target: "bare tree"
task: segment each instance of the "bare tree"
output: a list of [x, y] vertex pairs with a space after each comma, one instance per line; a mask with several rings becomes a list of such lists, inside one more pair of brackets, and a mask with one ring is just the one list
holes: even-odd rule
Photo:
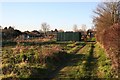
[[46, 23], [42, 23], [41, 26], [42, 31], [45, 32], [49, 31], [50, 28], [48, 24]]
[[85, 24], [82, 24], [81, 29], [82, 31], [86, 31], [86, 27], [87, 28]]
[[39, 32], [42, 33], [44, 32], [40, 29]]
[[73, 31], [75, 32], [79, 31], [78, 30], [76, 23], [73, 27]]
[[101, 44], [102, 42], [101, 43], [102, 39], [102, 35], [104, 31], [114, 24], [119, 22], [119, 15], [118, 6], [119, 6], [117, 1], [115, 0], [114, 0], [110, 2], [103, 2], [97, 6], [96, 10], [94, 11], [93, 12], [97, 15], [93, 17], [93, 21], [94, 25], [96, 28], [97, 32], [96, 37], [97, 35], [97, 39]]
[[41, 26], [42, 31], [44, 32], [45, 36], [47, 36], [47, 31], [49, 31], [50, 27], [47, 23], [42, 23]]
[[93, 21], [93, 22], [97, 28], [97, 30], [101, 30], [105, 29], [109, 27], [115, 23], [119, 22], [118, 21], [118, 8], [117, 10], [118, 6], [118, 2], [104, 2], [100, 4], [99, 4], [95, 11], [93, 12], [98, 15], [96, 16], [94, 16]]

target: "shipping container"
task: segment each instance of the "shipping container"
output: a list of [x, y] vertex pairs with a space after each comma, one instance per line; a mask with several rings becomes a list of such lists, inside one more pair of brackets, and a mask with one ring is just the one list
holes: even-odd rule
[[81, 33], [79, 32], [58, 32], [57, 35], [57, 41], [81, 41]]

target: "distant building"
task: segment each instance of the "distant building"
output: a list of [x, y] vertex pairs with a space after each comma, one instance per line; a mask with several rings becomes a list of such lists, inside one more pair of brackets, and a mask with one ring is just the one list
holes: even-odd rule
[[79, 32], [58, 32], [57, 35], [57, 41], [81, 41], [81, 33]]
[[32, 39], [39, 38], [43, 37], [43, 34], [36, 31], [28, 32], [30, 31], [26, 31], [24, 32], [15, 39], [16, 40], [25, 40]]

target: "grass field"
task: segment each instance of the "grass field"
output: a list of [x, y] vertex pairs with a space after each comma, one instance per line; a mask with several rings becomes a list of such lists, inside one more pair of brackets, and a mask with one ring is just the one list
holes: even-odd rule
[[[101, 48], [98, 43], [92, 42], [53, 42], [55, 43], [43, 44], [42, 43], [39, 45], [33, 45], [29, 44], [25, 45], [7, 46], [3, 47], [2, 52], [3, 52], [2, 57], [2, 70], [4, 75], [1, 75], [0, 77], [4, 79], [8, 79], [12, 78], [13, 80], [16, 79], [32, 79], [34, 78], [35, 80], [39, 78], [49, 78], [55, 80], [59, 78], [67, 78], [69, 79], [74, 78], [78, 79], [79, 78], [102, 78], [112, 78], [111, 63], [110, 59], [106, 57], [104, 49]], [[26, 59], [23, 57], [26, 56]]]

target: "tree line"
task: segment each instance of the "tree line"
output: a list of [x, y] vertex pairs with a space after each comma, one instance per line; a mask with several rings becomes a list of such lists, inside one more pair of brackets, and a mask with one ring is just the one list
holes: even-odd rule
[[107, 53], [107, 56], [111, 59], [112, 63], [112, 68], [114, 73], [114, 77], [117, 78], [118, 78], [119, 72], [118, 72], [120, 68], [119, 65], [120, 65], [119, 61], [120, 57], [119, 55], [120, 47], [120, 33], [119, 35], [120, 29], [120, 2], [114, 0], [111, 2], [103, 2], [99, 4], [94, 12], [96, 16], [93, 17], [93, 22], [95, 27], [97, 31], [96, 35], [97, 41], [98, 42], [104, 47]]

